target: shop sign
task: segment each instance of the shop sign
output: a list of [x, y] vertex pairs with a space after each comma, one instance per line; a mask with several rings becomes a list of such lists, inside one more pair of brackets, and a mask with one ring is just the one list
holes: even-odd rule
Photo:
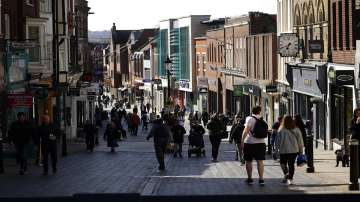
[[321, 40], [309, 40], [309, 45], [308, 50], [309, 48], [309, 53], [322, 53], [324, 52], [323, 47], [323, 41]]
[[354, 85], [354, 72], [352, 71], [341, 70], [337, 70], [336, 73], [336, 85]]
[[208, 93], [208, 89], [206, 88], [200, 88], [199, 91], [199, 93]]
[[267, 85], [266, 88], [266, 93], [274, 93], [278, 92], [278, 86], [276, 85]]
[[244, 89], [242, 85], [234, 85], [233, 88], [233, 96], [235, 97], [239, 97], [243, 96], [244, 92]]
[[356, 42], [356, 46], [355, 63], [354, 73], [355, 79], [355, 88], [359, 89], [360, 87], [360, 40], [357, 40]]
[[11, 108], [32, 108], [33, 103], [33, 99], [32, 95], [23, 93], [10, 93], [12, 94], [8, 94], [7, 99], [8, 97], [8, 106]]
[[207, 87], [208, 85], [208, 78], [206, 77], [198, 77], [197, 84], [199, 87]]
[[160, 79], [154, 79], [152, 80], [154, 84], [161, 85], [162, 84], [162, 80]]
[[190, 82], [188, 81], [180, 80], [179, 85], [180, 88], [190, 89]]

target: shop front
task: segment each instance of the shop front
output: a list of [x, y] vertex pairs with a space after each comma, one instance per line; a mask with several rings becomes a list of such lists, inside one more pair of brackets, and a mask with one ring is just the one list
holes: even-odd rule
[[293, 115], [293, 106], [292, 108], [293, 103], [293, 99], [292, 97], [293, 95], [291, 87], [282, 83], [277, 83], [278, 88], [278, 92], [277, 96], [274, 97], [274, 115], [276, 118], [280, 116], [291, 115]]
[[328, 147], [328, 142], [326, 139], [326, 115], [327, 111], [326, 107], [327, 79], [327, 64], [321, 63], [311, 64], [313, 63], [300, 63], [298, 64], [287, 64], [287, 79], [289, 83], [293, 90], [293, 100], [294, 114], [299, 114], [304, 122], [309, 122], [312, 126], [312, 134], [315, 140], [315, 146], [318, 147], [320, 143], [326, 150]]
[[328, 69], [328, 86], [329, 90], [328, 97], [328, 110], [329, 114], [328, 118], [329, 128], [328, 134], [330, 134], [329, 140], [331, 141], [330, 147], [337, 149], [341, 147], [341, 145], [347, 145], [351, 132], [349, 129], [351, 125], [351, 121], [353, 117], [353, 111], [356, 105], [354, 97], [354, 65], [329, 64]]
[[208, 78], [206, 77], [198, 77], [197, 79], [198, 103], [198, 110], [200, 113], [207, 112], [208, 112], [208, 86], [209, 86], [208, 82]]

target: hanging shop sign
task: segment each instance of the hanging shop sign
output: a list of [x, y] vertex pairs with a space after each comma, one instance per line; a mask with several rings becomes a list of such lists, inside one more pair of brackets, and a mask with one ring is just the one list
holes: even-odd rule
[[323, 44], [323, 40], [309, 40], [309, 46], [308, 44], [309, 53], [323, 53], [324, 51]]
[[354, 85], [354, 71], [344, 70], [337, 70], [336, 73], [336, 85]]
[[239, 97], [243, 96], [244, 92], [244, 87], [241, 85], [234, 85], [233, 88], [233, 96], [235, 97]]
[[278, 86], [276, 85], [267, 85], [266, 88], [266, 93], [277, 93], [278, 91]]
[[161, 85], [162, 84], [162, 80], [160, 79], [154, 79], [152, 80], [154, 84]]
[[190, 81], [184, 80], [180, 80], [179, 85], [180, 88], [186, 89], [190, 89]]
[[200, 87], [208, 87], [208, 78], [206, 77], [198, 77], [197, 80], [197, 85]]
[[11, 108], [32, 108], [33, 103], [33, 99], [32, 95], [23, 93], [10, 93], [12, 94], [8, 94], [7, 98], [8, 102], [8, 106]]
[[199, 93], [208, 93], [208, 88], [199, 88]]

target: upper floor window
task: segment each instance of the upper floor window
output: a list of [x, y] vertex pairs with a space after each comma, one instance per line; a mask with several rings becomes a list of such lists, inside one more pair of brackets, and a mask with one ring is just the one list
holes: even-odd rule
[[29, 26], [28, 29], [28, 39], [36, 43], [36, 46], [32, 48], [29, 49], [29, 62], [41, 63], [40, 62], [41, 53], [40, 50], [40, 27], [38, 26]]

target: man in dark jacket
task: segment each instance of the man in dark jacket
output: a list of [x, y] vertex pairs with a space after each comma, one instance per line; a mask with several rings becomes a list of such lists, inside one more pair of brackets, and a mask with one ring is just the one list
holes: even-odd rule
[[236, 117], [235, 123], [232, 127], [230, 133], [230, 137], [229, 141], [230, 143], [234, 142], [236, 149], [236, 155], [235, 159], [236, 161], [240, 160], [242, 166], [245, 162], [243, 157], [243, 153], [241, 147], [241, 140], [243, 131], [245, 127], [244, 125], [246, 120], [242, 119], [239, 115], [237, 116]]
[[33, 133], [33, 129], [31, 124], [27, 121], [26, 120], [25, 114], [23, 112], [19, 112], [17, 115], [18, 120], [13, 123], [12, 124], [9, 131], [9, 140], [14, 144], [16, 151], [16, 157], [17, 161], [20, 165], [20, 169], [19, 174], [22, 175], [27, 172], [27, 161], [25, 149], [28, 144], [29, 144], [31, 139], [32, 139]]
[[182, 159], [182, 145], [184, 140], [184, 136], [186, 133], [186, 131], [184, 127], [177, 122], [172, 128], [171, 130], [173, 135], [174, 147], [175, 145], [174, 153], [174, 157], [177, 157], [178, 154]]
[[86, 146], [87, 151], [92, 152], [93, 152], [94, 147], [95, 143], [95, 139], [96, 129], [94, 125], [95, 124], [92, 124], [90, 120], [87, 120], [85, 126], [84, 124], [84, 129], [83, 129], [85, 134]]
[[226, 132], [226, 126], [223, 121], [219, 118], [220, 116], [221, 115], [214, 114], [207, 126], [207, 127], [209, 131], [209, 137], [212, 147], [212, 162], [217, 162], [218, 153], [222, 137], [222, 134], [225, 130]]
[[165, 171], [165, 166], [164, 157], [167, 145], [169, 141], [170, 135], [170, 131], [168, 127], [163, 121], [162, 119], [156, 119], [153, 123], [152, 129], [146, 139], [149, 140], [152, 136], [154, 139], [154, 146], [157, 159], [159, 164], [159, 168], [158, 168], [161, 172]]
[[38, 130], [38, 134], [40, 137], [41, 142], [41, 146], [43, 161], [43, 175], [47, 175], [48, 173], [48, 165], [49, 155], [50, 155], [52, 167], [53, 174], [56, 174], [57, 170], [57, 140], [60, 134], [59, 130], [51, 123], [50, 122], [50, 118], [47, 114], [42, 117], [42, 123]]
[[207, 124], [209, 119], [209, 115], [205, 110], [205, 113], [204, 111], [201, 117], [201, 118], [203, 122], [204, 127], [206, 127]]

